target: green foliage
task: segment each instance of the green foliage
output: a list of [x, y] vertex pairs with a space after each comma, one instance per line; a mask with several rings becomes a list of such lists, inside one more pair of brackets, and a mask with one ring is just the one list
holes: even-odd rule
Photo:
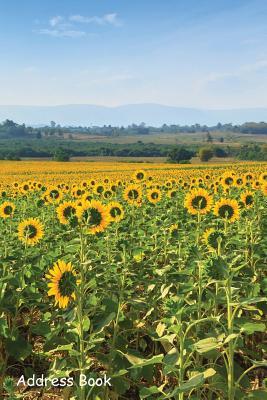
[[199, 150], [199, 154], [200, 160], [205, 162], [210, 160], [213, 156], [214, 154], [212, 148], [202, 148]]
[[241, 160], [249, 160], [262, 161], [266, 161], [267, 159], [267, 146], [266, 144], [261, 146], [254, 144], [252, 145], [245, 145], [241, 147], [238, 153], [238, 158]]
[[176, 163], [183, 163], [187, 160], [190, 160], [195, 154], [196, 153], [183, 147], [177, 147], [170, 151], [170, 152], [168, 156], [168, 161]]
[[61, 148], [60, 148], [56, 150], [54, 154], [54, 158], [53, 156], [54, 161], [65, 162], [70, 160], [70, 156], [68, 152], [65, 150]]
[[15, 123], [11, 120], [7, 120], [1, 124], [0, 125], [0, 138], [12, 138], [27, 137], [28, 133], [28, 129], [26, 128], [24, 124], [20, 125]]
[[213, 147], [212, 150], [213, 150], [213, 154], [214, 156], [219, 158], [223, 158], [228, 156], [228, 152], [226, 151], [224, 147]]
[[7, 155], [11, 154], [14, 159], [17, 158], [27, 157], [32, 158], [50, 158], [54, 157], [55, 149], [60, 149], [71, 157], [101, 156], [140, 157], [163, 157], [167, 156], [171, 149], [174, 148], [174, 145], [165, 145], [150, 143], [145, 144], [141, 142], [137, 143], [122, 144], [100, 143], [85, 141], [82, 140], [78, 141], [51, 139], [44, 139], [40, 140], [35, 138], [30, 140], [10, 140], [4, 139], [0, 141], [0, 159], [7, 159]]
[[[98, 377], [105, 372], [111, 378], [112, 388], [98, 387], [80, 389], [79, 385], [70, 388], [66, 398], [91, 399], [120, 398], [158, 400], [216, 399], [227, 400], [263, 399], [267, 392], [262, 383], [261, 374], [266, 368], [266, 285], [265, 270], [266, 248], [266, 198], [260, 190], [254, 192], [255, 201], [252, 208], [240, 208], [240, 216], [236, 222], [226, 223], [211, 212], [199, 216], [191, 215], [183, 206], [188, 189], [178, 184], [178, 177], [189, 183], [191, 179], [201, 177], [207, 187], [221, 177], [219, 168], [195, 170], [179, 167], [172, 186], [177, 192], [177, 198], [170, 198], [164, 180], [160, 189], [163, 195], [157, 204], [148, 203], [144, 187], [141, 207], [130, 206], [123, 198], [123, 188], [117, 187], [114, 196], [123, 206], [125, 217], [120, 223], [108, 225], [104, 231], [94, 235], [87, 234], [85, 226], [62, 225], [57, 221], [56, 203], [37, 207], [44, 191], [36, 189], [9, 199], [16, 204], [14, 216], [7, 220], [0, 218], [0, 230], [3, 239], [0, 243], [0, 346], [3, 363], [2, 375], [6, 375], [3, 386], [7, 398], [17, 398], [17, 388], [9, 374], [16, 377], [21, 369], [27, 376], [40, 371], [51, 378], [72, 376], [76, 383], [81, 370], [89, 378]], [[59, 309], [52, 297], [48, 296], [48, 280], [46, 275], [53, 263], [60, 258], [72, 263], [79, 278], [79, 283], [75, 289], [75, 296], [66, 309]], [[45, 235], [36, 246], [28, 247], [17, 240], [17, 223], [29, 216], [41, 218], [45, 228]], [[204, 240], [206, 230], [211, 227], [224, 231], [224, 245], [214, 249], [209, 248]], [[230, 186], [228, 196], [239, 201], [241, 194], [247, 189]], [[214, 204], [226, 194], [221, 185], [213, 195]], [[257, 168], [240, 168], [238, 175], [242, 176], [248, 171], [255, 173], [255, 182], [258, 178]], [[260, 387], [254, 392], [250, 383], [260, 376]], [[170, 235], [170, 227], [178, 221], [177, 236]], [[71, 191], [63, 193], [66, 200], [73, 200]], [[93, 194], [94, 198], [108, 205], [104, 197]], [[158, 174], [151, 183], [161, 184]], [[171, 177], [172, 166], [167, 171], [159, 170]], [[204, 179], [205, 171], [212, 177]]]

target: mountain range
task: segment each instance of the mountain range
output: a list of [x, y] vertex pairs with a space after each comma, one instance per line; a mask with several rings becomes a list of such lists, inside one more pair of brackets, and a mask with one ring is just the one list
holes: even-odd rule
[[33, 126], [50, 124], [50, 121], [54, 121], [58, 124], [65, 126], [89, 126], [96, 125], [101, 126], [105, 125], [122, 126], [127, 126], [133, 123], [138, 124], [143, 122], [147, 125], [156, 126], [160, 126], [164, 124], [192, 125], [197, 123], [203, 125], [215, 125], [219, 122], [224, 123], [241, 124], [245, 122], [256, 122], [267, 121], [267, 108], [214, 109], [204, 109], [177, 107], [156, 104], [145, 103], [143, 104], [133, 104], [111, 107], [84, 104], [49, 106], [34, 106], [0, 105], [0, 122], [10, 118], [15, 122]]

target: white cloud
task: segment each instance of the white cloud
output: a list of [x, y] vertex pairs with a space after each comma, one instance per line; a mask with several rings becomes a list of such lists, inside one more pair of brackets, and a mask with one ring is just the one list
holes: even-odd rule
[[62, 29], [64, 30], [58, 29], [40, 29], [38, 32], [39, 34], [46, 35], [54, 37], [68, 37], [75, 38], [82, 37], [86, 35], [86, 32], [78, 30], [68, 30]]
[[120, 26], [121, 22], [118, 17], [117, 13], [110, 13], [102, 16], [101, 17], [97, 16], [88, 17], [80, 15], [73, 15], [69, 17], [69, 20], [73, 22], [82, 23], [89, 23], [87, 24], [94, 23], [100, 25], [105, 25], [109, 24], [115, 26]]
[[54, 27], [63, 22], [64, 18], [65, 17], [60, 16], [56, 16], [51, 18], [50, 18], [49, 22], [50, 26]]
[[77, 38], [82, 37], [88, 35], [85, 31], [79, 29], [75, 29], [75, 24], [81, 23], [88, 24], [93, 23], [99, 25], [107, 25], [120, 26], [121, 22], [118, 18], [117, 13], [110, 13], [102, 16], [101, 17], [97, 16], [87, 17], [80, 15], [73, 15], [68, 18], [60, 15], [51, 17], [48, 22], [48, 27], [43, 28], [36, 31], [38, 34], [51, 36], [52, 37], [68, 37]]

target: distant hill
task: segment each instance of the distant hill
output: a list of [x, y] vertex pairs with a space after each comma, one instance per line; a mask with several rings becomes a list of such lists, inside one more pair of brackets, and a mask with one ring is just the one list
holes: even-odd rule
[[244, 109], [214, 110], [176, 107], [166, 106], [158, 104], [134, 104], [115, 107], [109, 107], [93, 105], [70, 105], [48, 106], [0, 106], [0, 121], [7, 119], [13, 120], [19, 123], [26, 123], [26, 125], [48, 125], [52, 120], [59, 124], [67, 126], [115, 125], [120, 126], [120, 125], [127, 126], [133, 123], [138, 124], [142, 122], [154, 126], [160, 126], [165, 123], [168, 124], [191, 125], [196, 123], [210, 125], [215, 125], [219, 122], [226, 123], [241, 124], [248, 121], [260, 122], [263, 121], [267, 122], [267, 108], [250, 108]]

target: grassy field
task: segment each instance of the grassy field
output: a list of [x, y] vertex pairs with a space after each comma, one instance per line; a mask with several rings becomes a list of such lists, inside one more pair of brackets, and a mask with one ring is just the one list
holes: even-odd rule
[[[169, 165], [175, 165], [171, 164], [167, 161], [167, 157], [133, 157], [105, 156], [91, 156], [86, 157], [71, 157], [70, 162], [87, 162], [96, 163], [100, 162], [105, 164], [106, 163], [132, 163], [143, 164], [147, 163], [160, 164], [165, 163]], [[219, 164], [235, 163], [240, 162], [232, 157], [228, 157], [222, 158], [214, 157], [210, 160], [206, 162], [202, 162], [199, 157], [193, 157], [190, 162], [192, 164], [206, 165]], [[22, 161], [51, 161], [53, 158], [22, 158]]]
[[[96, 135], [92, 136], [80, 134], [74, 134], [74, 140], [84, 140], [94, 142], [121, 144], [134, 143], [141, 141], [144, 143], [167, 144], [201, 144], [206, 143], [206, 133], [201, 133], [183, 133], [172, 134], [162, 133], [158, 133], [147, 135], [121, 136], [117, 137], [97, 136]], [[238, 145], [248, 143], [267, 143], [267, 135], [256, 135], [243, 134], [231, 132], [211, 132], [212, 137], [214, 138], [214, 142], [223, 145]], [[220, 139], [222, 136], [224, 139], [224, 143], [220, 143]], [[68, 135], [66, 135], [66, 139], [68, 139]]]

